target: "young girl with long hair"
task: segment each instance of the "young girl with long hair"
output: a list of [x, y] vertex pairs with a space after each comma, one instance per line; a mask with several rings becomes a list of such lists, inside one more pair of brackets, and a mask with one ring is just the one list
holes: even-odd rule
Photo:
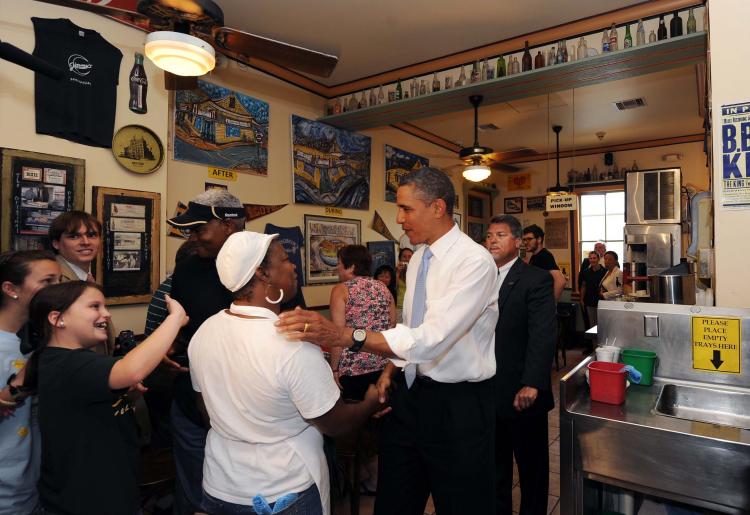
[[29, 302], [36, 292], [47, 286], [58, 282], [61, 272], [53, 254], [42, 251], [11, 251], [0, 255], [0, 461], [0, 514], [28, 515], [36, 509], [38, 501], [36, 485], [39, 474], [40, 445], [38, 426], [32, 399], [27, 398], [29, 393], [23, 389], [24, 371], [27, 356], [21, 349], [21, 339], [16, 335], [27, 322]]
[[120, 359], [97, 354], [91, 349], [108, 338], [107, 327], [111, 319], [100, 287], [95, 284], [76, 281], [51, 286], [39, 291], [30, 303], [30, 320], [40, 345], [29, 364], [26, 374], [27, 384], [38, 387], [40, 427], [42, 438], [41, 476], [38, 484], [40, 500], [44, 510], [54, 513], [133, 515], [140, 511], [137, 478], [138, 451], [135, 424], [131, 405], [126, 394], [128, 389], [139, 384], [160, 362], [187, 318], [181, 305], [165, 295], [169, 314], [160, 327], [141, 344]]

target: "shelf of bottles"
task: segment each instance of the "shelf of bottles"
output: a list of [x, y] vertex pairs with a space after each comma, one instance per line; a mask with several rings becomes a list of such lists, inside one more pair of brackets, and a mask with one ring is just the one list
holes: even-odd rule
[[326, 115], [319, 120], [334, 126], [351, 130], [361, 130], [469, 109], [468, 96], [476, 94], [484, 95], [484, 104], [491, 104], [637, 76], [706, 61], [705, 7], [698, 7], [651, 19], [611, 26], [598, 32], [532, 48], [526, 47], [519, 51], [425, 76], [411, 78], [329, 100], [326, 107]]

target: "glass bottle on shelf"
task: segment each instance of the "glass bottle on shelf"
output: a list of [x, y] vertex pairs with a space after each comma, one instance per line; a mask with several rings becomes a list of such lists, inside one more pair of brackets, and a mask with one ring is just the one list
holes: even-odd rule
[[485, 58], [484, 60], [483, 58], [480, 71], [480, 80], [485, 82], [488, 78], [488, 64]]
[[556, 64], [556, 50], [554, 46], [551, 46], [547, 56], [547, 65], [550, 66]]
[[623, 48], [630, 48], [633, 46], [633, 42], [629, 24], [626, 25], [626, 30], [623, 44]]
[[645, 45], [646, 41], [645, 29], [643, 23], [644, 22], [639, 18], [636, 34], [636, 42], [637, 46]]
[[453, 86], [453, 81], [452, 76], [449, 75], [445, 77], [444, 85], [444, 89], [447, 90], [452, 88]]
[[580, 37], [578, 44], [577, 51], [577, 59], [580, 60], [584, 59], [587, 57], [588, 51], [586, 40], [585, 41], [584, 37]]
[[672, 20], [670, 22], [670, 38], [681, 36], [683, 35], [683, 23], [682, 19], [677, 11], [674, 11]]
[[422, 79], [420, 83], [419, 92], [419, 96], [423, 96], [427, 94], [427, 87], [426, 80], [424, 79]]
[[653, 43], [657, 41], [657, 37], [654, 31], [652, 30], [651, 29], [649, 36], [649, 43]]
[[364, 108], [368, 107], [368, 103], [367, 99], [365, 95], [365, 91], [364, 90], [361, 92], [361, 96], [358, 103], [358, 109]]
[[544, 56], [541, 51], [538, 51], [537, 55], [535, 56], [534, 63], [534, 69], [537, 69], [545, 67], [545, 60]]
[[567, 61], [569, 62], [577, 60], [576, 48], [575, 47], [575, 42], [571, 42], [571, 43], [568, 48], [567, 55]]
[[514, 72], [513, 67], [513, 57], [512, 55], [508, 57], [507, 68], [507, 76], [509, 76], [513, 75]]
[[612, 52], [619, 50], [618, 39], [618, 32], [615, 24], [613, 23], [610, 30], [609, 41], [610, 39], [609, 51]]
[[342, 110], [342, 106], [340, 97], [337, 97], [333, 105], [333, 114], [336, 115], [341, 114]]
[[525, 42], [523, 55], [522, 56], [522, 71], [530, 71], [532, 68], [532, 59], [529, 47], [529, 43], [527, 39]]
[[403, 91], [401, 81], [399, 78], [398, 81], [395, 92], [394, 97], [394, 101], [398, 101], [403, 99]]
[[475, 83], [479, 81], [480, 79], [480, 64], [478, 59], [472, 66], [472, 69], [470, 77], [470, 81], [471, 83]]
[[378, 104], [376, 95], [375, 90], [375, 88], [371, 88], [369, 94], [369, 98], [368, 103], [370, 107], [375, 106]]
[[555, 63], [557, 64], [561, 64], [565, 62], [564, 57], [564, 53], [563, 46], [560, 41], [558, 44], [557, 51], [555, 59]]
[[416, 77], [412, 78], [409, 84], [409, 93], [412, 98], [416, 97], [418, 92], [418, 86]]
[[358, 102], [354, 93], [353, 93], [350, 99], [349, 104], [349, 111], [353, 111], [358, 109]]
[[459, 87], [463, 86], [467, 84], [467, 79], [465, 71], [465, 66], [462, 66], [458, 81], [456, 83], [456, 87]]
[[498, 78], [506, 76], [506, 65], [504, 56], [500, 55], [498, 58], [496, 69], [496, 77]]
[[437, 76], [437, 72], [433, 72], [432, 89], [432, 93], [440, 91], [441, 87], [440, 82]]
[[605, 53], [610, 51], [610, 40], [608, 32], [606, 28], [605, 28], [603, 32], [601, 43], [601, 49], [602, 53]]
[[561, 56], [561, 61], [559, 62], [563, 63], [568, 62], [569, 58], [569, 56], [567, 48], [565, 41], [560, 41], [558, 46], [562, 49]]
[[495, 70], [493, 66], [485, 59], [485, 61], [487, 64], [487, 80], [491, 80], [495, 78]]
[[664, 18], [664, 15], [660, 15], [659, 21], [659, 25], [657, 31], [657, 38], [659, 41], [667, 39], [667, 30]]
[[687, 34], [697, 33], [697, 25], [696, 20], [694, 14], [694, 8], [690, 8], [689, 11], [689, 15], [687, 23]]
[[384, 104], [385, 100], [385, 96], [383, 91], [383, 87], [384, 86], [380, 85], [377, 97], [377, 101], [378, 105]]
[[518, 74], [521, 73], [521, 65], [517, 58], [514, 55], [513, 60], [513, 72], [514, 74]]

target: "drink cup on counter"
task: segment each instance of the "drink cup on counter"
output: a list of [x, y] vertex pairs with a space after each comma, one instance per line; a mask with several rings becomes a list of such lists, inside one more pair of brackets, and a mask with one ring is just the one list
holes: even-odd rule
[[619, 360], [620, 348], [613, 346], [601, 346], [596, 348], [596, 357], [597, 361], [611, 362], [615, 363]]

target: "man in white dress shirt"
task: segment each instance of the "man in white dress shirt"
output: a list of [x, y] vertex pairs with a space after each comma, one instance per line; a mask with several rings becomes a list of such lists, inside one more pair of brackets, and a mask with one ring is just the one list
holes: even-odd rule
[[375, 515], [422, 515], [430, 492], [440, 515], [493, 514], [495, 509], [494, 460], [495, 404], [491, 378], [495, 375], [494, 330], [498, 315], [498, 288], [497, 268], [487, 250], [470, 239], [453, 222], [454, 189], [449, 177], [438, 169], [422, 168], [404, 176], [397, 192], [398, 222], [414, 245], [424, 243], [414, 254], [407, 272], [403, 324], [379, 333], [352, 328], [339, 328], [317, 313], [299, 310], [280, 315], [279, 330], [290, 337], [315, 343], [367, 351], [392, 358], [405, 372], [392, 378], [382, 377], [378, 384], [383, 400], [390, 389], [392, 411], [383, 420], [379, 458], [378, 490], [375, 508]]

